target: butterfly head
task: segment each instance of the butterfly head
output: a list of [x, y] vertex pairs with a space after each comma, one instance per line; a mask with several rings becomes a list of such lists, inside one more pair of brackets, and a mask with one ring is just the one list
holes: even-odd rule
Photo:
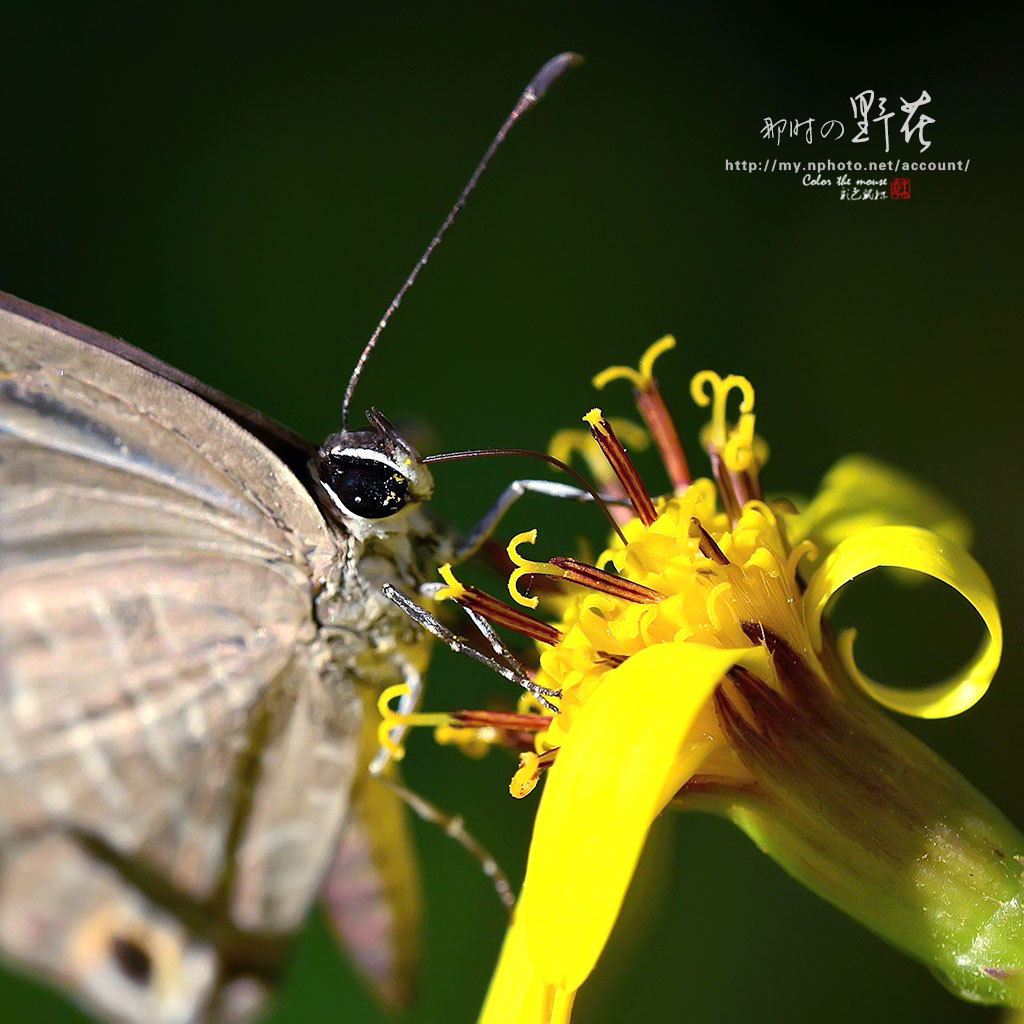
[[367, 414], [372, 429], [361, 431], [343, 431], [329, 436], [318, 450], [314, 460], [314, 469], [318, 487], [329, 514], [349, 531], [358, 535], [381, 534], [399, 531], [409, 512], [429, 499], [433, 491], [433, 478], [418, 453], [375, 408]]

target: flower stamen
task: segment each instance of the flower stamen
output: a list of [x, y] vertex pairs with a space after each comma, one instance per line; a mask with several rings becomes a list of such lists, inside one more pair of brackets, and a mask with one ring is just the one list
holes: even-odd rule
[[549, 564], [554, 565], [564, 570], [563, 579], [567, 582], [576, 583], [618, 598], [636, 603], [655, 604], [663, 600], [665, 596], [657, 591], [614, 574], [568, 557], [559, 556], [551, 559]]
[[748, 470], [735, 471], [729, 467], [721, 451], [713, 443], [708, 443], [707, 449], [712, 469], [712, 473], [723, 501], [723, 507], [732, 522], [737, 522], [742, 508], [751, 500], [763, 501], [764, 497], [756, 463]]
[[[720, 451], [729, 469], [736, 473], [749, 468], [754, 458], [754, 410], [755, 393], [750, 381], [743, 376], [731, 374], [723, 378], [714, 371], [706, 370], [698, 373], [691, 379], [691, 395], [697, 405], [703, 407], [711, 406], [711, 419], [702, 433], [702, 440], [706, 446], [712, 445]], [[730, 426], [727, 421], [727, 401], [733, 389], [740, 392], [739, 418], [735, 425]], [[710, 394], [706, 386], [710, 384]]]
[[[625, 496], [601, 449], [597, 446], [590, 431], [585, 429], [569, 428], [555, 432], [547, 448], [548, 454], [563, 463], [571, 463], [574, 456], [578, 455], [583, 461], [602, 494], [621, 498]], [[636, 423], [624, 418], [612, 418], [610, 421], [616, 433], [627, 447], [632, 450], [642, 451], [648, 449], [651, 439], [649, 433]], [[626, 509], [619, 506], [612, 506], [612, 513], [627, 513], [629, 519], [633, 517]]]
[[554, 763], [559, 748], [554, 748], [541, 754], [529, 751], [520, 754], [520, 766], [514, 774], [509, 787], [511, 795], [516, 799], [520, 799], [532, 792], [544, 771]]
[[[743, 507], [749, 500], [764, 500], [759, 477], [759, 468], [767, 459], [767, 446], [754, 433], [755, 419], [754, 409], [755, 391], [747, 378], [733, 374], [722, 377], [714, 371], [706, 370], [695, 375], [691, 382], [691, 395], [696, 404], [703, 407], [711, 406], [711, 419], [701, 432], [701, 440], [710, 458], [713, 474], [721, 494], [724, 508], [732, 523], [736, 522]], [[734, 425], [727, 421], [727, 402], [733, 390], [740, 393], [739, 417]]]
[[760, 623], [747, 621], [743, 623], [741, 628], [748, 639], [765, 647], [769, 653], [780, 684], [787, 696], [809, 713], [818, 712], [817, 716], [823, 723], [826, 704], [823, 698], [826, 688], [825, 684], [806, 662], [782, 636]]
[[597, 407], [583, 417], [590, 427], [592, 434], [619, 480], [627, 497], [636, 511], [637, 515], [645, 526], [650, 526], [657, 518], [653, 501], [643, 483], [635, 466], [607, 420]]
[[475, 758], [483, 757], [492, 747], [499, 746], [522, 753], [535, 750], [537, 734], [546, 731], [553, 719], [550, 715], [480, 710], [462, 710], [449, 713], [450, 723], [435, 730], [435, 740], [441, 745], [455, 745], [466, 755]]
[[447, 587], [436, 594], [437, 599], [449, 598], [465, 608], [477, 612], [492, 623], [512, 630], [539, 642], [554, 646], [562, 640], [562, 633], [550, 624], [537, 620], [502, 602], [476, 587], [464, 585], [455, 578], [450, 564], [446, 564], [438, 570]]
[[549, 563], [533, 561], [525, 558], [518, 553], [518, 547], [524, 543], [535, 544], [537, 539], [537, 529], [518, 534], [512, 538], [506, 549], [508, 556], [516, 567], [509, 576], [507, 586], [510, 594], [517, 603], [529, 608], [536, 608], [539, 602], [537, 597], [528, 597], [522, 594], [518, 587], [519, 580], [528, 575], [552, 576], [563, 579], [565, 571]]
[[516, 731], [539, 732], [546, 730], [553, 720], [553, 716], [537, 714], [478, 710], [461, 710], [451, 713], [450, 717], [453, 725], [482, 728], [489, 727], [504, 731]]
[[653, 365], [659, 355], [675, 346], [675, 337], [666, 335], [647, 349], [641, 358], [638, 370], [623, 366], [611, 366], [593, 378], [593, 386], [599, 390], [612, 380], [627, 379], [633, 384], [635, 402], [658, 448], [673, 488], [677, 494], [686, 489], [692, 479], [681, 440], [653, 374]]
[[410, 694], [410, 687], [404, 682], [385, 688], [378, 698], [377, 706], [381, 719], [377, 733], [378, 744], [396, 761], [403, 760], [405, 753], [404, 746], [393, 738], [393, 730], [403, 727], [422, 726], [439, 728], [453, 724], [451, 715], [444, 713], [402, 713], [391, 708], [392, 702]]
[[693, 530], [693, 535], [699, 538], [698, 546], [701, 553], [711, 560], [721, 565], [730, 564], [729, 560], [704, 526], [698, 517], [694, 516], [690, 519]]

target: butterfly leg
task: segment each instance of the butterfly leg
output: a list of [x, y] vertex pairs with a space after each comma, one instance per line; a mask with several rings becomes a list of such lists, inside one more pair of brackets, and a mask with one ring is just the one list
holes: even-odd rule
[[[581, 488], [554, 481], [535, 479], [519, 479], [509, 484], [468, 535], [456, 548], [455, 561], [460, 562], [472, 556], [492, 534], [510, 507], [527, 493], [543, 495], [560, 499], [581, 502], [594, 502], [594, 495]], [[608, 504], [629, 504], [626, 500], [618, 496], [601, 495], [601, 500]]]
[[461, 815], [450, 815], [428, 800], [391, 777], [377, 777], [378, 781], [391, 790], [423, 821], [439, 828], [468, 852], [480, 865], [483, 872], [492, 883], [501, 902], [510, 911], [515, 905], [515, 895], [507, 876], [495, 859], [483, 845], [466, 829]]
[[[371, 776], [398, 796], [421, 820], [440, 828], [466, 850], [480, 865], [483, 872], [491, 881], [502, 904], [510, 910], [514, 906], [515, 896], [507, 876], [490, 853], [466, 828], [461, 815], [451, 815], [400, 782], [388, 770], [395, 758], [391, 750], [381, 746], [368, 768]], [[424, 609], [389, 585], [384, 585], [384, 593], [417, 622], [458, 651], [470, 650], [465, 643]], [[400, 697], [396, 710], [399, 715], [414, 714], [419, 708], [423, 694], [423, 674], [411, 666], [405, 666], [402, 674], [408, 691]], [[513, 674], [512, 666], [499, 666], [497, 662], [483, 656], [485, 664], [498, 670], [507, 678], [519, 681]], [[404, 739], [408, 726], [396, 726], [390, 733], [390, 740], [397, 748]], [[489, 623], [485, 623], [497, 644], [515, 662]], [[425, 596], [432, 596], [441, 584], [429, 584], [424, 587]], [[551, 696], [555, 693], [538, 687]], [[529, 681], [520, 667], [519, 672]]]
[[[446, 626], [427, 610], [389, 584], [382, 586], [383, 594], [423, 628], [443, 642], [456, 653], [467, 655], [534, 695], [547, 710], [557, 714], [558, 708], [548, 698], [561, 696], [560, 691], [539, 686], [532, 681], [521, 664], [508, 649], [489, 623], [471, 609], [465, 609], [485, 637], [495, 653], [495, 658], [476, 649]], [[427, 584], [421, 590], [425, 596], [432, 596], [444, 585], [440, 584]]]

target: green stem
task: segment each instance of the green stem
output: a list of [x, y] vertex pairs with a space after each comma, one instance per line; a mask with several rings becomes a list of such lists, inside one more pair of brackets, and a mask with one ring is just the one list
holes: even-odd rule
[[1024, 836], [981, 794], [939, 756], [880, 711], [857, 700], [841, 704], [833, 700], [809, 708], [759, 684], [742, 692], [753, 716], [730, 722], [737, 752], [756, 782], [746, 790], [706, 789], [680, 794], [677, 805], [713, 811], [731, 819], [797, 880], [900, 949], [924, 963], [960, 998], [985, 1004], [1020, 1005], [1022, 994], [1018, 978], [1024, 968]]

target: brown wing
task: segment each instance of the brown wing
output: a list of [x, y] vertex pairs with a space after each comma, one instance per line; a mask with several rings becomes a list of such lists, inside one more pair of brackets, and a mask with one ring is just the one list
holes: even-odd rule
[[[355, 769], [359, 711], [350, 683], [335, 677], [312, 615], [313, 592], [343, 555], [309, 496], [290, 471], [255, 438], [200, 398], [167, 380], [18, 310], [0, 307], [0, 943], [9, 956], [57, 979], [113, 1020], [191, 1020], [215, 991], [241, 1005], [276, 968], [283, 934], [297, 925], [314, 896], [335, 846]], [[46, 894], [66, 890], [68, 913], [45, 918]]]
[[[414, 998], [420, 954], [422, 907], [417, 866], [405, 807], [396, 793], [361, 769], [353, 789], [352, 805], [340, 842], [323, 887], [322, 898], [329, 923], [361, 977], [381, 1003], [391, 1011], [406, 1010]], [[365, 706], [361, 764], [364, 768], [377, 752], [378, 746], [374, 712], [376, 693], [362, 693]]]

